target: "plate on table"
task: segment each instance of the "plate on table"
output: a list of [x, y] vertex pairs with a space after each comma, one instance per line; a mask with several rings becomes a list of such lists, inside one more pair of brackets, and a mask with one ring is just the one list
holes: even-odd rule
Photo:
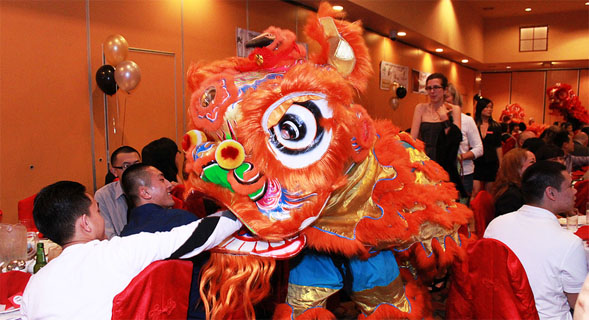
[[15, 309], [0, 311], [0, 320], [14, 320], [21, 319], [20, 310], [20, 308], [17, 308]]

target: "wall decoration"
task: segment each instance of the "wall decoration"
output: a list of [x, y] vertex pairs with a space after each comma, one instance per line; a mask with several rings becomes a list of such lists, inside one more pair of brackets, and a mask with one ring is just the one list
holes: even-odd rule
[[430, 73], [428, 73], [413, 69], [412, 72], [412, 91], [414, 92], [423, 94], [427, 94], [426, 90], [425, 89], [426, 84], [426, 80]]
[[407, 66], [397, 65], [390, 62], [384, 61], [380, 61], [380, 89], [385, 90], [389, 90], [394, 82], [396, 82], [400, 85], [404, 87], [408, 87], [409, 80], [409, 69]]

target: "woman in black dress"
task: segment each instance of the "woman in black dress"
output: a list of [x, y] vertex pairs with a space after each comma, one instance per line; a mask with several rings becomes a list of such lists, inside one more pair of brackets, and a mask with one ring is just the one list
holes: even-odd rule
[[484, 155], [474, 160], [475, 167], [474, 174], [473, 192], [472, 197], [474, 198], [479, 191], [483, 189], [491, 193], [492, 182], [495, 181], [496, 176], [502, 156], [501, 133], [501, 125], [492, 119], [493, 103], [490, 99], [480, 97], [476, 105], [475, 120], [483, 145]]

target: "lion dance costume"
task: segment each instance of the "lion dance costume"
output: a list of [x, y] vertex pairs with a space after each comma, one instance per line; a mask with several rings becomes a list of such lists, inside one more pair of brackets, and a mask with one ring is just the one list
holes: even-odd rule
[[255, 317], [253, 306], [270, 293], [269, 279], [275, 267], [275, 259], [297, 258], [290, 272], [287, 301], [276, 308], [275, 318], [334, 318], [325, 307], [326, 298], [344, 288], [363, 311], [360, 317], [421, 319], [428, 316], [429, 303], [423, 283], [463, 255], [465, 236], [458, 233], [459, 226], [466, 224], [473, 214], [466, 207], [454, 201], [458, 195], [443, 169], [424, 154], [422, 145], [387, 121], [373, 121], [362, 107], [353, 102], [356, 91], [363, 91], [372, 72], [369, 55], [363, 39], [361, 25], [337, 19], [330, 6], [324, 2], [316, 15], [310, 17], [304, 32], [320, 44], [321, 52], [306, 59], [305, 49], [296, 43], [292, 32], [272, 27], [249, 43], [256, 47], [249, 58], [230, 58], [207, 64], [192, 65], [188, 73], [189, 88], [193, 91], [189, 109], [193, 129], [185, 135], [183, 146], [187, 152], [187, 202], [192, 191], [204, 192], [221, 202], [243, 222], [245, 228], [217, 248], [201, 275], [201, 295], [210, 318]]

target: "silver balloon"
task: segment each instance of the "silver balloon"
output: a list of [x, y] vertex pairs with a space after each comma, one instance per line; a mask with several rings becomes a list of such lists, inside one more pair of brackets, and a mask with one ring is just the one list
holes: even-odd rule
[[108, 64], [112, 65], [116, 65], [120, 63], [126, 59], [128, 51], [128, 44], [126, 40], [121, 34], [115, 34], [108, 37], [103, 44], [104, 48], [104, 53]]
[[141, 71], [139, 67], [135, 62], [127, 60], [120, 63], [116, 66], [115, 75], [115, 80], [120, 89], [129, 92], [137, 87], [141, 79]]

